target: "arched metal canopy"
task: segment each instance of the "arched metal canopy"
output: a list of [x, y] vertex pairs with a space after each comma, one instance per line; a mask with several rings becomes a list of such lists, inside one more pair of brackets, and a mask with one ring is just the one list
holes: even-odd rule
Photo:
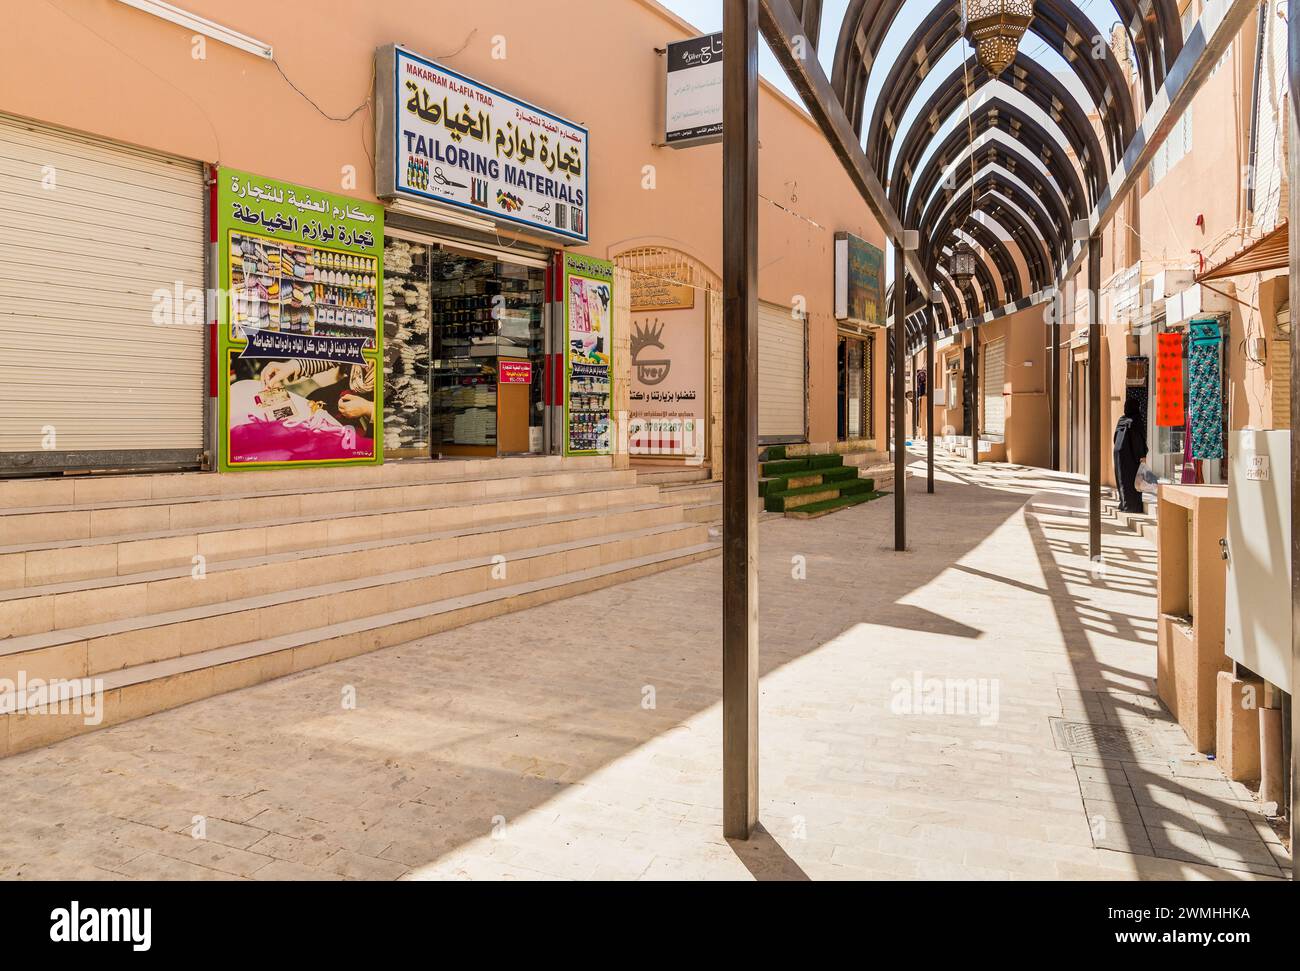
[[[976, 137], [995, 128], [1025, 143], [1059, 181], [1072, 204], [1082, 208], [1093, 204], [1106, 176], [1100, 145], [1095, 133], [1072, 99], [1058, 111], [1048, 113], [1067, 136], [1068, 144], [1064, 145], [1025, 110], [996, 95], [972, 108], [969, 121], [958, 115], [955, 125], [935, 154], [941, 153], [945, 165], [957, 156], [970, 139], [972, 126]], [[897, 206], [919, 194], [926, 199], [933, 187], [912, 190], [911, 186], [918, 183], [916, 170], [930, 143], [946, 121], [960, 111], [963, 101], [963, 82], [959, 72], [947, 84], [936, 91], [903, 139], [893, 165], [889, 185], [891, 201]], [[1087, 182], [1086, 203], [1078, 171], [1066, 153], [1068, 149], [1079, 159]], [[1036, 64], [1033, 70], [1042, 71]]]

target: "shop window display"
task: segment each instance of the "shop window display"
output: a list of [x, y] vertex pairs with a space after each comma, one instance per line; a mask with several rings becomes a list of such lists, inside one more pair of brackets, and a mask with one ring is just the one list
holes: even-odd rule
[[[386, 448], [402, 456], [431, 453], [484, 455], [541, 451], [544, 275], [543, 270], [455, 252], [449, 249], [390, 237], [385, 250], [385, 295], [387, 355]], [[528, 377], [502, 392], [497, 381], [503, 364]]]

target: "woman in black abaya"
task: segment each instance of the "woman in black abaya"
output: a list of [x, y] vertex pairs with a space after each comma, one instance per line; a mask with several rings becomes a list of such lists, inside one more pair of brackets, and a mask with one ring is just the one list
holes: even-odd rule
[[1147, 459], [1147, 446], [1140, 407], [1137, 401], [1131, 398], [1125, 401], [1125, 412], [1116, 425], [1113, 448], [1114, 464], [1121, 497], [1119, 509], [1125, 512], [1143, 512], [1142, 497], [1135, 484], [1139, 465]]

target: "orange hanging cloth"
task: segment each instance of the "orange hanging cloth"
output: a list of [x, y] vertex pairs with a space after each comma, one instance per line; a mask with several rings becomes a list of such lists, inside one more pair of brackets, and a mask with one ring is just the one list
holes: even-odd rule
[[1166, 333], [1157, 335], [1158, 344], [1156, 366], [1156, 425], [1162, 427], [1179, 427], [1185, 425], [1183, 373], [1183, 335], [1179, 333]]

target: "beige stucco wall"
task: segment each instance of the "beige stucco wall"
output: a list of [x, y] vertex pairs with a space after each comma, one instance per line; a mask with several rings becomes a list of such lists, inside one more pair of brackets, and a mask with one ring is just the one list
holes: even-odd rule
[[[721, 146], [677, 150], [653, 147], [661, 137], [662, 63], [654, 48], [692, 35], [685, 24], [648, 0], [495, 0], [356, 3], [343, 0], [186, 0], [186, 9], [274, 45], [275, 60], [294, 84], [332, 116], [346, 116], [370, 97], [373, 51], [395, 41], [465, 74], [589, 127], [590, 245], [582, 251], [608, 258], [633, 245], [672, 245], [721, 272]], [[373, 115], [367, 106], [345, 121], [330, 121], [308, 103], [268, 61], [209, 39], [201, 61], [186, 30], [111, 0], [87, 0], [75, 3], [14, 5], [0, 34], [0, 110], [173, 154], [372, 200]], [[814, 441], [833, 440], [837, 421], [832, 249], [834, 232], [844, 229], [883, 246], [881, 232], [811, 120], [776, 90], [765, 86], [760, 97], [760, 298], [788, 305], [798, 294], [806, 298], [809, 315], [809, 437]], [[654, 188], [643, 188], [648, 166], [654, 166]], [[877, 427], [883, 425], [883, 396], [877, 396]]]

